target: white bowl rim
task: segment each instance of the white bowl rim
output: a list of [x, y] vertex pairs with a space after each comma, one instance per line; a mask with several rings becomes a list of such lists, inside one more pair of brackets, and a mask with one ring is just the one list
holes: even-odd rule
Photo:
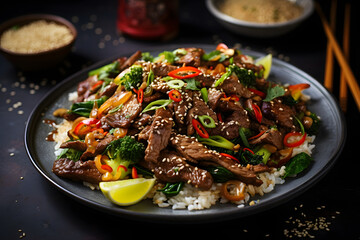
[[213, 2], [217, 0], [206, 0], [206, 2], [207, 6], [211, 13], [215, 15], [217, 18], [222, 20], [233, 25], [237, 25], [245, 27], [258, 28], [271, 28], [284, 27], [290, 25], [295, 24], [304, 20], [311, 15], [314, 9], [314, 5], [313, 0], [302, 0], [308, 2], [308, 7], [303, 9], [305, 10], [304, 11], [302, 15], [296, 18], [292, 19], [288, 21], [276, 23], [259, 23], [246, 21], [237, 19], [225, 14], [220, 11], [215, 6]]

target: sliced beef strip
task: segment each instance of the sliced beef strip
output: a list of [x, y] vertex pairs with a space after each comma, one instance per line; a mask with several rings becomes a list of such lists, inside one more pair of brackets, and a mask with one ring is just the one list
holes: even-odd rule
[[293, 121], [294, 121], [294, 117], [296, 113], [296, 111], [291, 107], [282, 103], [281, 99], [275, 99], [269, 102], [263, 102], [261, 108], [263, 115], [268, 118], [275, 121], [276, 124], [286, 128], [290, 130], [294, 130], [295, 128]]
[[100, 98], [104, 96], [111, 97], [116, 91], [118, 87], [118, 85], [114, 83], [111, 83], [108, 85], [100, 92], [99, 97]]
[[108, 114], [102, 118], [102, 121], [114, 128], [129, 128], [134, 119], [139, 115], [142, 109], [142, 105], [138, 102], [137, 97], [134, 93], [129, 100], [125, 103], [124, 104], [122, 108], [114, 113]]
[[82, 141], [66, 141], [68, 142], [63, 142], [60, 146], [60, 148], [68, 148], [73, 149], [84, 152], [86, 151], [87, 147], [86, 143]]
[[179, 60], [178, 60], [174, 63], [178, 65], [183, 65], [190, 66], [199, 67], [201, 63], [201, 58], [204, 53], [205, 53], [203, 49], [199, 48], [185, 48], [184, 50], [188, 51], [187, 52], [184, 56], [180, 57]]
[[248, 120], [247, 114], [242, 111], [234, 111], [234, 112], [229, 115], [229, 116], [225, 118], [224, 122], [219, 122], [216, 128], [206, 128], [206, 129], [210, 136], [215, 135], [219, 135], [229, 140], [235, 139], [235, 138], [239, 137], [239, 128], [242, 127], [248, 128], [250, 125], [250, 121], [246, 121]]
[[243, 108], [240, 104], [229, 101], [219, 101], [218, 106], [216, 110], [223, 115], [223, 122], [219, 122], [215, 128], [211, 129], [206, 129], [210, 135], [219, 135], [225, 138], [230, 140], [239, 137], [239, 127], [250, 128], [250, 122], [249, 117], [247, 111], [243, 109]]
[[266, 132], [259, 137], [249, 142], [251, 144], [258, 144], [265, 143], [274, 145], [277, 149], [283, 149], [283, 134], [279, 131], [273, 128], [266, 131]]
[[195, 80], [199, 82], [200, 82], [201, 86], [209, 88], [213, 86], [214, 82], [219, 78], [220, 78], [220, 76], [216, 77], [215, 77], [210, 74], [200, 73], [199, 75], [195, 77]]
[[81, 102], [85, 100], [90, 96], [92, 92], [91, 93], [91, 88], [98, 80], [97, 75], [95, 75], [87, 78], [86, 80], [82, 81], [78, 84], [77, 91], [78, 96], [76, 101], [79, 102]]
[[191, 136], [192, 135], [193, 135], [195, 130], [194, 129], [192, 123], [192, 119], [197, 117], [198, 116], [207, 115], [214, 119], [216, 125], [218, 122], [218, 121], [216, 113], [197, 95], [193, 95], [193, 101], [192, 106], [193, 106], [189, 111], [186, 119], [187, 131], [187, 135]]
[[247, 184], [252, 184], [258, 186], [262, 184], [262, 180], [258, 179], [255, 173], [247, 168], [242, 166], [231, 159], [221, 155], [217, 152], [212, 150], [207, 149], [204, 145], [200, 143], [193, 138], [183, 135], [173, 135], [170, 140], [170, 145], [179, 153], [189, 161], [203, 165], [213, 164], [224, 167], [233, 173], [240, 180]]
[[155, 77], [161, 76], [159, 77], [164, 77], [168, 76], [168, 73], [178, 68], [177, 66], [166, 64], [159, 62], [160, 63], [156, 63], [152, 64], [152, 69]]
[[99, 140], [95, 148], [96, 149], [91, 149], [87, 148], [85, 152], [80, 156], [80, 160], [83, 161], [85, 161], [91, 158], [93, 158], [99, 154], [102, 154], [110, 142], [111, 142], [116, 139], [116, 137], [110, 134], [107, 134], [103, 139]]
[[209, 88], [208, 91], [208, 104], [211, 108], [211, 109], [215, 111], [217, 108], [220, 102], [220, 100], [223, 96], [224, 98], [224, 93], [221, 91], [214, 88]]
[[160, 92], [155, 92], [155, 93], [149, 96], [144, 97], [146, 96], [144, 96], [143, 101], [144, 104], [146, 104], [154, 101], [159, 99], [164, 95]]
[[141, 58], [142, 54], [142, 52], [140, 51], [138, 51], [136, 52], [127, 59], [121, 64], [119, 68], [120, 72], [128, 68], [134, 64], [137, 60]]
[[102, 174], [97, 169], [93, 160], [85, 161], [85, 162], [80, 160], [76, 162], [66, 158], [60, 158], [54, 162], [52, 170], [57, 176], [73, 180], [74, 181], [82, 181], [97, 184], [101, 181]]
[[173, 124], [172, 113], [170, 109], [160, 108], [156, 110], [154, 120], [153, 120], [149, 134], [147, 147], [145, 151], [145, 155], [144, 159], [151, 162], [156, 163], [159, 156], [161, 150], [165, 149], [168, 145], [172, 129]]
[[187, 122], [187, 118], [189, 110], [192, 108], [193, 104], [192, 98], [193, 96], [193, 92], [188, 90], [186, 90], [182, 92], [182, 100], [179, 102], [173, 102], [172, 107], [173, 105], [174, 119], [177, 126], [177, 131], [186, 134], [187, 128], [186, 124]]
[[145, 161], [141, 161], [140, 164], [144, 167], [152, 171], [157, 179], [163, 182], [168, 182], [172, 183], [179, 182], [185, 182], [190, 184], [198, 188], [206, 190], [210, 189], [213, 183], [213, 179], [210, 173], [200, 168], [193, 166], [186, 162], [186, 158], [182, 157], [176, 151], [163, 150], [160, 154], [157, 162], [155, 165], [153, 162]]
[[241, 84], [239, 80], [236, 76], [232, 75], [227, 79], [220, 85], [216, 88], [226, 93], [227, 96], [235, 95], [239, 97], [239, 98], [243, 97], [245, 98], [249, 98], [254, 94], [249, 90], [242, 84]]

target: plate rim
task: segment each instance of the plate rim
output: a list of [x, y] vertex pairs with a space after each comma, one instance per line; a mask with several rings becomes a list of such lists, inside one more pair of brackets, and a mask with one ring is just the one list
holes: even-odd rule
[[[26, 122], [24, 138], [24, 143], [27, 154], [32, 164], [43, 177], [59, 190], [72, 198], [85, 205], [97, 210], [121, 217], [129, 218], [133, 220], [151, 222], [159, 222], [178, 223], [180, 220], [182, 223], [207, 222], [223, 221], [255, 214], [278, 206], [282, 203], [290, 201], [310, 188], [317, 183], [332, 169], [340, 155], [344, 147], [347, 133], [346, 130], [346, 124], [344, 115], [341, 110], [338, 103], [332, 93], [322, 86], [321, 83], [307, 73], [295, 66], [273, 57], [273, 61], [295, 73], [315, 85], [322, 93], [326, 93], [326, 97], [333, 105], [341, 124], [341, 136], [337, 150], [323, 168], [314, 176], [296, 188], [287, 191], [287, 194], [283, 194], [277, 197], [276, 202], [272, 201], [263, 202], [262, 204], [256, 204], [250, 208], [245, 208], [241, 209], [241, 214], [235, 209], [227, 209], [226, 211], [210, 212], [200, 212], [203, 210], [196, 210], [197, 214], [181, 214], [167, 215], [141, 212], [131, 211], [126, 208], [116, 207], [115, 212], [113, 206], [110, 207], [94, 201], [85, 198], [60, 185], [44, 172], [35, 157], [30, 142], [31, 133], [36, 130], [31, 130], [31, 127], [35, 125], [35, 120], [38, 114], [37, 109], [45, 109], [40, 106], [47, 105], [45, 100], [55, 93], [58, 89], [70, 83], [73, 79], [78, 77], [91, 70], [101, 66], [121, 56], [130, 56], [132, 53], [121, 53], [97, 62], [69, 76], [56, 85], [45, 94], [35, 106], [32, 110]], [[212, 44], [172, 44], [163, 46], [151, 47], [147, 49], [142, 49], [143, 52], [149, 51], [150, 52], [163, 51], [169, 49], [175, 49], [181, 47], [194, 47], [214, 49], [216, 46]], [[239, 49], [247, 54], [255, 53], [255, 55], [264, 55], [264, 53], [252, 50]], [[173, 210], [178, 212], [183, 211], [190, 212], [186, 209], [184, 210]], [[57, 96], [60, 96], [64, 93], [58, 93]]]

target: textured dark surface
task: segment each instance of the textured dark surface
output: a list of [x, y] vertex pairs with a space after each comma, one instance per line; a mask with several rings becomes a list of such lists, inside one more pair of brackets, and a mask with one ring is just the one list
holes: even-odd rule
[[[0, 172], [1, 198], [0, 202], [1, 218], [0, 230], [2, 239], [17, 239], [24, 234], [26, 239], [104, 239], [122, 237], [129, 233], [136, 237], [146, 237], [171, 232], [167, 237], [192, 234], [202, 236], [238, 237], [245, 239], [285, 239], [287, 234], [296, 238], [295, 229], [301, 231], [305, 228], [298, 223], [306, 224], [324, 222], [324, 229], [314, 230], [313, 226], [308, 232], [318, 239], [360, 239], [359, 203], [360, 189], [358, 181], [359, 157], [357, 152], [359, 131], [357, 126], [360, 119], [359, 112], [350, 94], [348, 110], [345, 116], [347, 135], [344, 149], [335, 165], [323, 179], [294, 199], [274, 208], [248, 217], [213, 223], [185, 225], [169, 225], [130, 220], [102, 212], [78, 202], [59, 191], [51, 184], [34, 168], [25, 151], [24, 142], [25, 124], [31, 112], [47, 92], [69, 76], [94, 63], [110, 57], [166, 44], [214, 44], [224, 42], [231, 46], [237, 45], [244, 49], [249, 49], [265, 53], [272, 52], [275, 57], [284, 60], [307, 73], [321, 83], [323, 82], [326, 48], [326, 40], [319, 17], [315, 14], [295, 31], [275, 39], [254, 39], [233, 34], [222, 28], [208, 12], [203, 1], [181, 1], [179, 9], [180, 13], [180, 28], [177, 37], [168, 42], [142, 41], [119, 35], [116, 30], [116, 15], [117, 1], [25, 1], [11, 2], [0, 9], [0, 22], [26, 13], [47, 13], [59, 15], [73, 22], [79, 33], [74, 49], [63, 64], [50, 71], [38, 73], [25, 73], [16, 69], [0, 56], [0, 80], [1, 148], [0, 157], [2, 165]], [[357, 6], [353, 5], [352, 10], [351, 41], [351, 53], [350, 62], [355, 75], [359, 79], [360, 62], [358, 58], [359, 50], [356, 45], [360, 38], [355, 35], [359, 18], [356, 12]], [[339, 2], [338, 15], [338, 39], [342, 40], [342, 18], [343, 6]], [[335, 63], [334, 80], [338, 82], [339, 69]], [[329, 13], [329, 7], [326, 1], [322, 1], [324, 12]], [[336, 82], [333, 93], [336, 99], [338, 95], [338, 85]], [[327, 150], [331, 152], [334, 146], [329, 145]], [[137, 231], [131, 231], [133, 225]]]

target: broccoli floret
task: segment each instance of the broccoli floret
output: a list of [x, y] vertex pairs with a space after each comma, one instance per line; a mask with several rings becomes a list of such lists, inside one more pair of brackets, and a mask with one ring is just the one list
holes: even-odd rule
[[112, 141], [106, 148], [105, 152], [109, 158], [106, 162], [112, 169], [117, 171], [120, 165], [124, 166], [129, 171], [124, 172], [121, 176], [123, 178], [130, 173], [129, 166], [132, 166], [139, 162], [145, 155], [145, 146], [129, 136], [125, 136], [125, 137]]
[[120, 80], [120, 83], [126, 87], [124, 88], [128, 91], [130, 91], [134, 88], [139, 88], [143, 81], [143, 75], [142, 77], [143, 71], [143, 70], [141, 66], [139, 65], [134, 65], [130, 67], [130, 71], [125, 74], [124, 75]]
[[101, 80], [110, 77], [115, 77], [119, 72], [119, 62], [117, 61], [115, 61], [111, 63], [94, 70], [90, 71], [88, 75], [91, 76], [98, 75], [98, 79]]
[[154, 57], [148, 52], [143, 52], [142, 55], [141, 59], [145, 61], [153, 62], [154, 61]]
[[233, 73], [235, 73], [241, 83], [245, 86], [254, 86], [255, 84], [256, 77], [253, 71], [243, 68], [241, 68], [238, 66], [234, 64], [232, 65], [229, 66], [229, 67]]
[[321, 122], [318, 116], [314, 113], [310, 113], [309, 117], [312, 118], [313, 122], [310, 128], [306, 129], [305, 130], [307, 134], [312, 135], [316, 135], [318, 133], [320, 126]]

